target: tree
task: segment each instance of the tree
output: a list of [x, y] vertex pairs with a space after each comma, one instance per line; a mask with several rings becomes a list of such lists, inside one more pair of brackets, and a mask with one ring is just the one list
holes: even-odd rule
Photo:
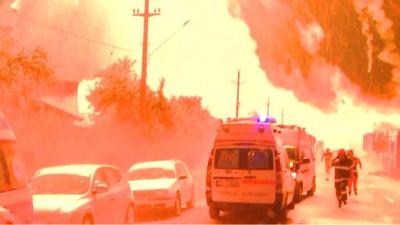
[[12, 106], [21, 107], [25, 106], [34, 100], [38, 98], [41, 93], [54, 81], [54, 70], [49, 66], [47, 52], [43, 49], [39, 47], [28, 53], [21, 50], [16, 53], [15, 54], [12, 47], [14, 42], [10, 35], [11, 30], [0, 26], [0, 104], [7, 106]]
[[88, 99], [99, 114], [114, 114], [118, 119], [123, 120], [130, 118], [137, 121], [139, 115], [138, 110], [138, 94], [139, 86], [136, 73], [132, 71], [133, 62], [126, 58], [125, 58], [111, 65], [104, 70], [96, 74], [100, 79], [95, 88], [88, 97]]
[[139, 110], [140, 83], [136, 73], [132, 70], [133, 62], [127, 58], [125, 58], [113, 64], [104, 70], [99, 72], [96, 76], [100, 78], [94, 90], [90, 95], [88, 99], [92, 104], [97, 112], [102, 115], [109, 115], [121, 121], [144, 122], [152, 126], [157, 126], [172, 127], [172, 124], [169, 105], [168, 101], [164, 95], [164, 91], [165, 79], [161, 79], [159, 87], [156, 92], [147, 87], [146, 104], [145, 115], [140, 115]]

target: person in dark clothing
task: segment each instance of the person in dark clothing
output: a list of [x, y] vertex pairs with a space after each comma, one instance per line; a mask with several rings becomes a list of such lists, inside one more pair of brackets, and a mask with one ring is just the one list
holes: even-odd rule
[[340, 149], [337, 156], [332, 160], [332, 165], [334, 168], [335, 183], [336, 195], [338, 202], [339, 209], [341, 206], [342, 208], [342, 204], [346, 205], [347, 203], [347, 190], [348, 183], [350, 176], [352, 161], [348, 159], [346, 155], [346, 151], [344, 149]]

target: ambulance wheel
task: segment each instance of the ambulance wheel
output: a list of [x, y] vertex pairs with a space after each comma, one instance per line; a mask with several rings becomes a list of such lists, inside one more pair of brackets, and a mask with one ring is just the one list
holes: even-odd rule
[[291, 210], [295, 209], [296, 201], [295, 203], [294, 198], [291, 203], [288, 205], [288, 209]]
[[295, 190], [294, 201], [297, 203], [301, 202], [302, 199], [303, 187], [302, 183], [298, 183], [300, 184], [297, 184]]
[[316, 190], [316, 183], [315, 178], [314, 176], [313, 181], [312, 188], [307, 192], [307, 196], [313, 196]]
[[287, 196], [284, 203], [284, 204], [281, 209], [276, 210], [276, 213], [275, 218], [277, 221], [277, 223], [285, 223], [283, 224], [287, 223], [288, 206], [287, 203]]
[[216, 208], [210, 206], [209, 209], [209, 215], [211, 219], [218, 219], [220, 216], [220, 210]]

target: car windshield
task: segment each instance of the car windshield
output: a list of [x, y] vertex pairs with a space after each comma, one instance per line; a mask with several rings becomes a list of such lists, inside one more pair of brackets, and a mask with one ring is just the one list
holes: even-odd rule
[[33, 194], [83, 194], [87, 192], [89, 188], [89, 177], [85, 176], [70, 174], [53, 174], [49, 175], [43, 175], [35, 177], [32, 181]]
[[128, 173], [128, 179], [131, 180], [137, 180], [156, 179], [171, 178], [175, 178], [175, 174], [173, 170], [172, 169], [160, 168], [143, 168], [145, 169], [140, 169], [132, 170], [132, 171]]
[[242, 169], [246, 170], [250, 169], [259, 170], [273, 170], [273, 155], [271, 150], [267, 149], [217, 149], [216, 152], [215, 169]]

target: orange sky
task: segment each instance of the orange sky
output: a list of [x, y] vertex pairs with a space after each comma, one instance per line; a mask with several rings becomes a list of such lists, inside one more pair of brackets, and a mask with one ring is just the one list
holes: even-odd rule
[[[197, 95], [203, 97], [203, 103], [215, 117], [225, 118], [234, 116], [236, 88], [232, 81], [236, 79], [237, 70], [240, 69], [244, 83], [241, 87], [241, 103], [240, 116], [246, 116], [253, 111], [265, 112], [268, 95], [271, 100], [271, 114], [280, 120], [281, 108], [285, 109], [285, 123], [294, 123], [306, 127], [310, 132], [326, 142], [331, 147], [348, 147], [352, 143], [361, 143], [363, 133], [372, 130], [374, 123], [385, 121], [395, 123], [399, 121], [400, 116], [395, 114], [381, 114], [374, 111], [354, 106], [347, 93], [337, 87], [335, 91], [339, 94], [337, 100], [340, 104], [337, 112], [328, 114], [323, 113], [317, 109], [298, 101], [290, 91], [272, 87], [267, 79], [264, 71], [260, 69], [259, 61], [255, 53], [256, 43], [250, 38], [248, 28], [244, 22], [231, 16], [228, 11], [228, 0], [151, 0], [151, 8], [161, 8], [161, 15], [150, 19], [150, 52], [169, 36], [181, 27], [183, 23], [189, 19], [190, 23], [179, 31], [176, 35], [149, 58], [148, 82], [151, 87], [156, 88], [161, 77], [166, 77], [165, 91], [167, 95]], [[101, 36], [105, 41], [134, 50], [129, 57], [140, 62], [135, 64], [135, 70], [140, 72], [140, 67], [142, 32], [142, 19], [132, 16], [132, 8], [138, 8], [143, 9], [143, 0], [98, 0], [92, 11], [94, 15], [102, 16], [102, 21], [107, 20], [106, 24], [94, 24], [106, 33]], [[116, 49], [99, 48], [98, 53], [103, 55], [99, 56], [103, 65], [111, 63], [120, 57], [124, 57], [128, 52]], [[320, 40], [324, 35], [319, 32], [305, 32], [304, 42], [310, 52], [316, 50], [312, 39]], [[92, 73], [97, 70], [96, 66], [85, 65], [88, 69], [85, 73]], [[70, 0], [77, 8], [82, 3], [78, 0]], [[340, 78], [340, 72], [336, 71], [336, 75], [332, 79]], [[318, 31], [318, 27], [313, 23], [310, 27]]]
[[[167, 94], [174, 95], [182, 94], [189, 95], [199, 95], [203, 97], [203, 102], [215, 116], [224, 118], [234, 116], [235, 102], [235, 86], [232, 81], [236, 79], [237, 68], [240, 68], [244, 83], [241, 88], [241, 105], [240, 116], [247, 116], [249, 112], [256, 110], [260, 112], [266, 112], [267, 96], [271, 98], [271, 112], [280, 122], [281, 108], [285, 110], [284, 123], [295, 123], [307, 127], [308, 130], [322, 139], [331, 147], [347, 147], [354, 143], [361, 143], [363, 133], [373, 130], [373, 124], [382, 121], [390, 121], [396, 124], [399, 119], [400, 115], [383, 115], [374, 111], [354, 106], [346, 93], [338, 88], [339, 96], [337, 102], [344, 98], [344, 104], [339, 104], [338, 113], [325, 114], [314, 108], [298, 101], [290, 91], [272, 87], [266, 78], [264, 71], [260, 69], [258, 59], [255, 53], [256, 43], [250, 38], [248, 28], [241, 20], [235, 19], [228, 13], [228, 1], [202, 0], [170, 0], [152, 0], [151, 7], [160, 7], [162, 15], [151, 19], [150, 38], [151, 42], [150, 49], [161, 42], [178, 28], [187, 18], [192, 21], [150, 58], [149, 73], [149, 84], [153, 87], [157, 86], [159, 78], [163, 76], [167, 79], [166, 88]], [[116, 41], [122, 44], [132, 41], [138, 45], [132, 45], [140, 50], [141, 34], [121, 26], [115, 27]], [[132, 27], [141, 25], [141, 20], [137, 18], [132, 18], [128, 15], [124, 20], [130, 21]], [[126, 3], [126, 7], [130, 9], [134, 5], [140, 8], [142, 3], [133, 0]], [[140, 59], [140, 51], [134, 57]], [[137, 63], [137, 71], [140, 71], [140, 63]], [[320, 35], [316, 35], [316, 39], [320, 39]], [[311, 51], [313, 44], [309, 44]]]

